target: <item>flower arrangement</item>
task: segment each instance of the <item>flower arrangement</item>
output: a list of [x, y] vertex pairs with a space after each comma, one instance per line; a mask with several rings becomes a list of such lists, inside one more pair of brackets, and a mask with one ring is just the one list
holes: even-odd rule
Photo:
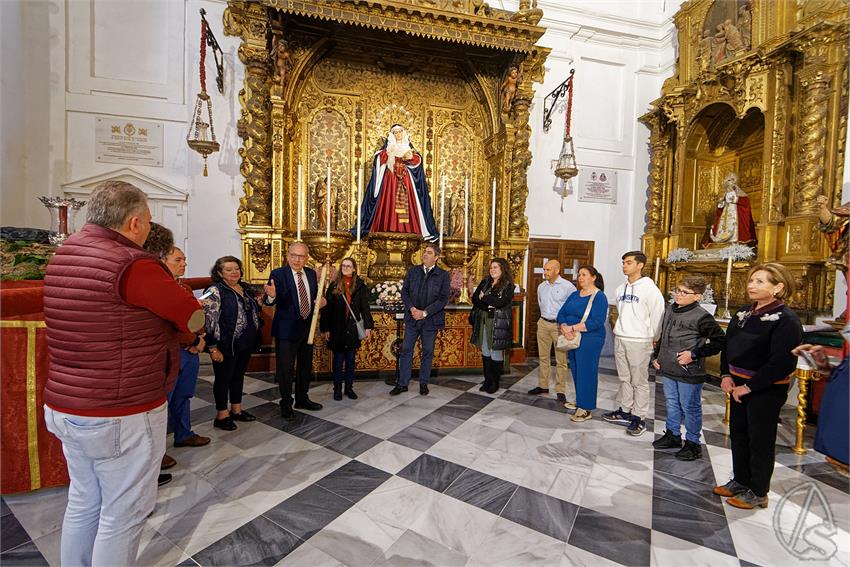
[[677, 248], [669, 252], [666, 262], [668, 263], [685, 262], [689, 262], [693, 258], [694, 254], [692, 251], [686, 248]]
[[702, 304], [715, 304], [714, 291], [710, 284], [708, 284], [702, 295], [702, 300], [699, 302]]
[[720, 250], [720, 256], [723, 260], [727, 260], [731, 257], [733, 261], [740, 260], [749, 260], [755, 256], [755, 252], [754, 248], [744, 244], [736, 243]]
[[374, 287], [372, 291], [376, 298], [377, 305], [387, 308], [392, 308], [402, 303], [401, 292], [403, 282], [400, 280], [379, 283]]

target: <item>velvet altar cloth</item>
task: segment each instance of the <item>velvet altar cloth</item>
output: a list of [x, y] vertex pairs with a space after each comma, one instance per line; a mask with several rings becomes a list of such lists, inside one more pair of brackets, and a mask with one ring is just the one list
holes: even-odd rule
[[60, 442], [45, 427], [43, 409], [42, 393], [47, 377], [48, 360], [43, 309], [43, 281], [22, 281], [0, 283], [0, 379], [2, 383], [0, 414], [0, 493], [6, 494], [68, 484], [67, 469]]

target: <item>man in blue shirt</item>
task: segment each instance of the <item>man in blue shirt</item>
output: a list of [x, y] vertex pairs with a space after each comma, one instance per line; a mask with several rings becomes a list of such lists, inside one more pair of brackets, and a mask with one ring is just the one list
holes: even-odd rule
[[[561, 266], [559, 260], [551, 259], [544, 264], [544, 280], [537, 288], [537, 293], [541, 316], [537, 323], [537, 340], [540, 363], [539, 368], [539, 385], [527, 393], [534, 395], [549, 393], [549, 382], [551, 371], [551, 350], [556, 343], [559, 333], [557, 318], [558, 312], [566, 300], [577, 289], [572, 283], [560, 276]], [[567, 352], [555, 349], [556, 367], [556, 392], [558, 400], [569, 408], [575, 409], [575, 390], [573, 382], [567, 380]]]

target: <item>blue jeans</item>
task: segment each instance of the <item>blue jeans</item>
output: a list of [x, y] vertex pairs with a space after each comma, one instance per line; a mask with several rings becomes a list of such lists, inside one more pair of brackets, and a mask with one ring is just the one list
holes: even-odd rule
[[68, 503], [64, 517], [61, 540], [61, 564], [68, 566], [106, 566], [135, 564], [144, 523], [155, 506], [157, 483], [161, 460], [165, 452], [166, 423], [167, 417], [166, 404], [148, 412], [113, 418], [82, 417], [55, 411], [44, 405], [45, 421], [48, 430], [60, 439], [67, 463], [70, 480]]
[[342, 384], [344, 378], [346, 385], [351, 386], [354, 380], [355, 366], [355, 361], [356, 349], [352, 348], [347, 350], [333, 351], [333, 381], [335, 385]]
[[486, 327], [482, 322], [481, 327], [481, 351], [483, 356], [490, 358], [495, 361], [500, 362], [504, 362], [504, 351], [500, 350], [491, 350], [488, 342], [490, 342]]
[[681, 435], [681, 424], [683, 419], [686, 431], [686, 440], [698, 444], [700, 443], [700, 434], [702, 426], [702, 413], [701, 398], [702, 384], [690, 384], [677, 381], [664, 375], [663, 387], [666, 403], [667, 416], [666, 429], [674, 435]]
[[416, 342], [421, 337], [421, 360], [419, 374], [420, 385], [427, 385], [430, 378], [436, 335], [439, 330], [430, 328], [422, 329], [417, 323], [406, 323], [399, 363], [399, 379], [398, 386], [407, 387], [412, 375], [412, 365], [413, 353]]
[[199, 369], [199, 356], [188, 352], [184, 349], [180, 350], [180, 368], [174, 388], [168, 395], [168, 420], [169, 430], [174, 431], [174, 442], [182, 442], [193, 436], [190, 420], [190, 400], [194, 395]]

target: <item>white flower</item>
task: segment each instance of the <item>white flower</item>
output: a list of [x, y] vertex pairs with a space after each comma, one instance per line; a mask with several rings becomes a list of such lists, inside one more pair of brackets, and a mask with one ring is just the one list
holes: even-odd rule
[[772, 314], [766, 314], [761, 317], [760, 318], [761, 321], [778, 321], [781, 315], [780, 311]]
[[749, 311], [742, 311], [737, 313], [737, 318], [738, 316], [739, 320], [743, 320], [748, 317], [750, 316], [751, 312]]
[[669, 252], [667, 259], [667, 263], [686, 262], [690, 261], [694, 255], [692, 251], [686, 248], [677, 248]]

